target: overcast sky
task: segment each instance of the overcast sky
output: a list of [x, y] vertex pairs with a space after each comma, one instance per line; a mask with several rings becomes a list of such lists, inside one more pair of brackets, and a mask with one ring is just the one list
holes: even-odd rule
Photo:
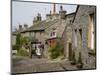
[[[23, 2], [13, 1], [12, 4], [12, 26], [13, 30], [17, 27], [18, 27], [19, 24], [24, 25], [24, 24], [28, 24], [30, 27], [32, 24], [32, 22], [34, 18], [37, 14], [37, 13], [41, 13], [41, 15], [43, 20], [46, 19], [46, 13], [47, 15], [50, 11], [51, 10], [52, 12], [53, 8], [53, 4], [44, 3], [40, 3], [28, 2]], [[74, 5], [62, 5], [64, 10], [68, 11], [66, 12], [68, 13], [75, 12], [76, 11], [76, 7], [78, 6]], [[59, 12], [59, 8], [61, 4], [56, 4], [56, 12]]]

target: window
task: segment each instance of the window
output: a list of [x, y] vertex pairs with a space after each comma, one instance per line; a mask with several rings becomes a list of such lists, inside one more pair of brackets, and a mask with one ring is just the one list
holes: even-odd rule
[[56, 37], [56, 32], [51, 32], [51, 37]]
[[55, 32], [52, 32], [52, 35], [55, 36]]
[[81, 39], [82, 41], [82, 29], [79, 29], [79, 31]]

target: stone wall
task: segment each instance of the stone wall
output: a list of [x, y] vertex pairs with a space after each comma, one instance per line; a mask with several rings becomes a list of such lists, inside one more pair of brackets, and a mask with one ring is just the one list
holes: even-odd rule
[[[82, 55], [82, 60], [84, 64], [87, 64], [88, 58], [88, 32], [89, 18], [88, 20], [89, 14], [94, 13], [95, 13], [95, 7], [93, 6], [85, 6], [81, 5], [80, 7], [79, 5], [79, 8], [76, 14], [76, 15], [73, 25], [73, 33], [76, 31], [74, 31], [76, 28], [77, 32], [77, 40], [78, 38], [77, 43], [77, 48], [78, 49], [72, 48], [75, 49], [75, 55], [77, 60], [78, 60], [79, 54], [80, 51]], [[79, 30], [82, 29], [82, 37]], [[73, 43], [75, 41], [73, 38]]]
[[[96, 27], [95, 29], [96, 25], [96, 21], [95, 23], [96, 19], [96, 13], [95, 9], [96, 10], [95, 6], [88, 6], [80, 5], [78, 9], [77, 10], [77, 11], [74, 19], [74, 15], [71, 15], [70, 17], [70, 15], [66, 17], [66, 25], [65, 29], [63, 33], [62, 40], [64, 46], [65, 56], [66, 59], [70, 59], [70, 52], [73, 52], [74, 50], [75, 54], [75, 58], [77, 62], [79, 57], [79, 52], [81, 52], [81, 55], [83, 64], [85, 64], [84, 66], [88, 65], [86, 64], [91, 64], [88, 62], [92, 60], [93, 59], [89, 60], [88, 59], [90, 58], [88, 54], [89, 50], [88, 45], [89, 39], [88, 39], [89, 23], [89, 15], [93, 13], [94, 15], [94, 33], [96, 37]], [[71, 48], [69, 50], [69, 44], [72, 44], [72, 51]], [[96, 44], [96, 41], [94, 38], [95, 42]], [[96, 47], [96, 46], [94, 43], [95, 47]], [[91, 61], [94, 62], [96, 61]], [[76, 40], [75, 38], [76, 36]]]
[[16, 45], [16, 35], [12, 35], [12, 42], [11, 40], [12, 44], [12, 45]]
[[65, 23], [65, 27], [62, 35], [62, 42], [64, 46], [64, 51], [65, 59], [69, 59], [69, 43], [73, 44], [72, 43], [72, 23], [70, 22], [72, 22], [74, 18], [74, 14], [70, 14], [72, 15], [67, 15]]

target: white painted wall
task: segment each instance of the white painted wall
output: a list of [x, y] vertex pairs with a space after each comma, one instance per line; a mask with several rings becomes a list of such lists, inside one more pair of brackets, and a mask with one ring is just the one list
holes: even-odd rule
[[94, 25], [93, 18], [91, 18], [91, 26], [92, 24], [91, 29], [91, 48], [93, 51], [94, 47], [94, 27], [93, 23]]

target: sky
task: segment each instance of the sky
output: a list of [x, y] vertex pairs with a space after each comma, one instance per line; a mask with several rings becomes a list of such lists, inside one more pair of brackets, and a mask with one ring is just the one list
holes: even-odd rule
[[[43, 20], [47, 19], [46, 18], [46, 14], [49, 14], [51, 9], [52, 12], [53, 8], [53, 4], [47, 3], [42, 3], [30, 2], [26, 2], [12, 1], [12, 28], [14, 31], [16, 27], [17, 29], [20, 23], [20, 25], [28, 24], [26, 25], [31, 26], [33, 22], [34, 17], [36, 17], [38, 13], [41, 13], [42, 19]], [[71, 13], [76, 11], [76, 9], [77, 5], [71, 5], [65, 4], [67, 5], [63, 4], [65, 5], [62, 4], [56, 4], [56, 12], [58, 13], [60, 9], [60, 6], [62, 5], [64, 10], [68, 11], [67, 12], [67, 13]]]

